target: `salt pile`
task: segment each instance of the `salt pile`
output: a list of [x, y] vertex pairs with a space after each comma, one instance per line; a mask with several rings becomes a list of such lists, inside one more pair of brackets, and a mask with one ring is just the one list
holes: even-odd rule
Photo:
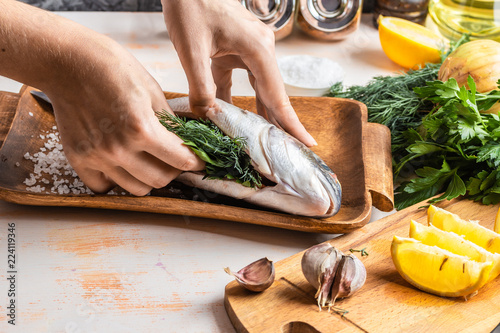
[[85, 186], [69, 163], [63, 151], [63, 147], [60, 141], [59, 133], [56, 126], [52, 126], [52, 130], [46, 131], [40, 135], [40, 139], [45, 140], [44, 147], [40, 148], [38, 152], [32, 155], [28, 151], [24, 156], [24, 158], [33, 162], [34, 166], [33, 173], [30, 173], [30, 177], [25, 179], [23, 183], [27, 186], [26, 190], [37, 193], [54, 194], [94, 194], [89, 188]]
[[337, 63], [330, 59], [310, 56], [308, 55], [293, 55], [278, 59], [278, 66], [284, 82], [289, 85], [312, 89], [316, 89], [329, 88], [334, 84], [342, 81], [345, 75], [343, 68]]

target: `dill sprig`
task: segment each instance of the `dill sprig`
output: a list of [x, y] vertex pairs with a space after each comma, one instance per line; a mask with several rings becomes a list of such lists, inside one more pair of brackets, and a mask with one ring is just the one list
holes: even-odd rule
[[248, 187], [258, 187], [262, 186], [260, 174], [256, 171], [252, 165], [250, 156], [245, 152], [246, 142], [243, 138], [231, 138], [225, 135], [214, 123], [209, 120], [197, 119], [188, 119], [174, 116], [164, 110], [161, 112], [157, 113], [160, 123], [168, 130], [179, 136], [183, 140], [185, 145], [189, 146], [196, 155], [206, 162], [205, 172], [208, 178], [217, 179], [222, 179], [224, 178], [234, 180]]

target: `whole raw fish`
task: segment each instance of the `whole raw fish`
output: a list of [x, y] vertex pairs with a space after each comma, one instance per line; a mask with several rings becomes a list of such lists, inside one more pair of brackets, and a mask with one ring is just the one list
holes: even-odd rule
[[[293, 214], [316, 217], [328, 217], [337, 213], [341, 204], [341, 186], [335, 174], [319, 157], [302, 143], [290, 135], [256, 114], [239, 108], [221, 100], [217, 100], [218, 106], [207, 113], [207, 117], [227, 135], [232, 138], [238, 137], [246, 139], [246, 151], [252, 161], [252, 165], [263, 176], [277, 185], [257, 188], [246, 187], [234, 181], [217, 179], [202, 179], [206, 176], [202, 173], [190, 172], [185, 172], [175, 179], [187, 185], [240, 199], [262, 206], [271, 208]], [[188, 97], [169, 100], [168, 102], [173, 111], [179, 113], [189, 113], [189, 102]]]

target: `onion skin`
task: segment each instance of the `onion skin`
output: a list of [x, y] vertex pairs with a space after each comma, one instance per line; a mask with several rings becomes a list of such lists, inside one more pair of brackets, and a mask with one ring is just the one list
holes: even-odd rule
[[[456, 79], [459, 86], [465, 86], [469, 89], [467, 83], [467, 79], [469, 75], [473, 78], [476, 85], [477, 92], [484, 93], [494, 90], [498, 90], [497, 82], [500, 78], [500, 43], [492, 40], [485, 39], [483, 40], [477, 40], [466, 43], [460, 46], [447, 57], [441, 66], [438, 75], [438, 80], [445, 81], [451, 78]], [[500, 104], [496, 103], [493, 107], [488, 110], [481, 112], [497, 114], [500, 110]]]

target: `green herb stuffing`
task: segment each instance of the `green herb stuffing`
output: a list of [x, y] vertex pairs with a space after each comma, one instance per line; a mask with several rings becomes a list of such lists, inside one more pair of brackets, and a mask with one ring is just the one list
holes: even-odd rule
[[431, 203], [446, 199], [450, 200], [466, 193], [469, 198], [487, 204], [500, 203], [500, 117], [496, 114], [479, 113], [490, 108], [500, 99], [500, 91], [495, 90], [485, 94], [476, 92], [476, 86], [473, 79], [469, 75], [468, 82], [469, 90], [464, 87], [459, 87], [455, 78], [444, 82], [436, 80], [428, 83], [425, 87], [415, 88], [415, 93], [421, 98], [432, 102], [437, 106], [423, 118], [422, 125], [416, 129], [409, 128], [403, 133], [406, 138], [406, 153], [395, 167], [395, 176], [405, 173], [403, 178], [414, 174], [418, 176], [401, 184], [396, 190], [395, 197], [398, 210], [434, 196], [444, 191], [442, 195], [429, 201]]
[[262, 186], [260, 174], [253, 168], [249, 155], [245, 152], [246, 142], [243, 138], [231, 138], [225, 135], [215, 124], [208, 120], [189, 120], [172, 115], [165, 111], [157, 114], [161, 124], [169, 130], [177, 135], [183, 140], [185, 144], [191, 148], [194, 153], [206, 162], [206, 177], [213, 179], [222, 179], [224, 178], [234, 180], [248, 187], [258, 187]]

